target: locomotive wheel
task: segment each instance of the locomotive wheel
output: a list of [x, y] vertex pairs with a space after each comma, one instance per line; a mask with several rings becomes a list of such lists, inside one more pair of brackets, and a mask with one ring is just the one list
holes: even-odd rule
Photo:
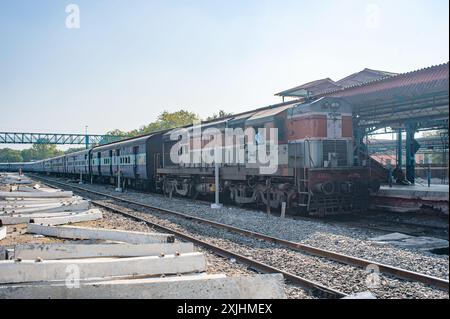
[[171, 188], [170, 184], [168, 183], [166, 182], [168, 181], [163, 181], [163, 182], [162, 188], [163, 194], [165, 197], [169, 197], [170, 196]]
[[199, 192], [193, 187], [191, 187], [190, 196], [190, 198], [194, 200], [197, 199], [197, 198], [199, 194]]

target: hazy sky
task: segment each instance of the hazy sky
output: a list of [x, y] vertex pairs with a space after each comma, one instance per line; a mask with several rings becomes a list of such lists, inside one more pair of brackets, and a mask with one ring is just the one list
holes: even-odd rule
[[[399, 1], [368, 1], [356, 0], [314, 1], [210, 0], [206, 1], [92, 0], [59, 1], [55, 0], [26, 1], [0, 0], [0, 131], [17, 131], [82, 132], [87, 124], [91, 133], [102, 133], [115, 128], [130, 130], [152, 121], [164, 110], [173, 111], [184, 108], [205, 117], [221, 109], [232, 113], [279, 102], [273, 93], [316, 79], [328, 77], [336, 80], [366, 67], [395, 72], [403, 72], [449, 61], [448, 0]], [[71, 3], [78, 4], [80, 11], [80, 29], [66, 29], [66, 6]]]

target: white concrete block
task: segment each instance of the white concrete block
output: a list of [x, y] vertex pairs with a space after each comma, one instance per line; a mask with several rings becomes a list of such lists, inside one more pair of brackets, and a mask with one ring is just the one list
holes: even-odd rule
[[194, 252], [194, 245], [191, 243], [172, 243], [134, 244], [121, 244], [117, 243], [115, 244], [20, 244], [15, 246], [15, 256], [25, 259], [33, 259], [41, 258], [45, 260], [81, 258], [106, 257], [126, 257], [149, 256], [154, 256], [162, 254], [171, 255], [177, 253], [187, 253]]
[[87, 210], [90, 208], [90, 201], [79, 201], [75, 202], [61, 205], [51, 205], [33, 208], [26, 208], [6, 210], [3, 215], [6, 214], [26, 214], [39, 213], [60, 212], [69, 211], [73, 212]]
[[20, 209], [29, 208], [35, 208], [49, 206], [65, 205], [69, 205], [78, 202], [82, 201], [81, 200], [72, 198], [68, 199], [54, 199], [42, 200], [10, 201], [4, 201], [0, 202], [0, 209], [6, 210], [12, 208]]
[[226, 277], [222, 274], [212, 275], [199, 274], [178, 277], [154, 278], [106, 281], [81, 283], [79, 288], [72, 289], [61, 283], [55, 284], [50, 283], [37, 285], [16, 285], [0, 286], [0, 298], [33, 299], [92, 299], [96, 298], [101, 299], [282, 299], [286, 298], [284, 290], [283, 276], [281, 274], [259, 275], [248, 277]]
[[31, 219], [38, 218], [57, 217], [64, 216], [68, 216], [85, 213], [83, 212], [62, 212], [60, 213], [40, 213], [32, 214], [8, 215], [4, 216], [0, 215], [0, 221], [2, 221], [4, 225], [9, 225], [25, 223], [29, 223]]
[[93, 258], [83, 259], [45, 260], [41, 261], [23, 260], [19, 262], [15, 260], [6, 260], [0, 261], [0, 283], [4, 284], [8, 283], [31, 282], [39, 281], [72, 280], [79, 277], [79, 280], [101, 278], [141, 276], [148, 276], [191, 273], [198, 272], [202, 272], [206, 270], [206, 258], [203, 253], [194, 252], [180, 255], [167, 255], [163, 257], [157, 256], [152, 256], [125, 258]]
[[1, 201], [0, 199], [0, 210], [10, 208], [17, 208], [36, 207], [48, 205], [59, 205], [72, 203], [80, 200], [79, 198], [71, 197], [73, 198], [57, 199], [40, 199], [18, 200], [11, 200]]
[[365, 291], [367, 292], [361, 292], [349, 295], [340, 299], [377, 299], [375, 295], [374, 295], [369, 291]]
[[47, 225], [60, 225], [72, 223], [76, 223], [80, 222], [98, 220], [103, 218], [101, 210], [96, 209], [92, 209], [88, 211], [81, 213], [65, 216], [46, 217], [40, 218], [34, 218], [30, 221], [36, 224]]
[[6, 226], [2, 226], [4, 227], [0, 227], [0, 240], [4, 239], [5, 238], [7, 233], [7, 229]]
[[74, 239], [95, 239], [115, 241], [136, 244], [153, 243], [174, 242], [174, 236], [169, 234], [157, 233], [150, 233], [130, 231], [116, 230], [101, 229], [81, 227], [55, 226], [47, 226], [30, 223], [27, 228], [27, 233], [33, 233], [47, 236]]
[[73, 192], [72, 191], [48, 192], [8, 192], [0, 191], [0, 198], [69, 198], [73, 196]]

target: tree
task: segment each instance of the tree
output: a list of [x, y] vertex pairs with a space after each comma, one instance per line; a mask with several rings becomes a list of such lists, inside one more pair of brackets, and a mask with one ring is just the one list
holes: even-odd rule
[[218, 114], [214, 113], [212, 116], [207, 117], [206, 121], [217, 119], [219, 119], [231, 116], [232, 114], [233, 113], [228, 113], [223, 110], [219, 110], [219, 112]]
[[116, 136], [122, 137], [126, 137], [129, 136], [129, 132], [127, 132], [117, 129], [113, 129], [115, 130], [109, 131], [105, 134], [107, 135]]
[[3, 148], [5, 149], [0, 149], [0, 162], [4, 163], [9, 162], [9, 163], [14, 162], [22, 162], [23, 160], [21, 153], [21, 151], [8, 148]]
[[197, 114], [185, 110], [181, 110], [176, 112], [171, 113], [166, 111], [159, 115], [157, 121], [151, 123], [146, 126], [143, 126], [139, 131], [140, 134], [145, 134], [161, 130], [169, 129], [179, 127], [185, 126], [191, 124], [196, 121], [199, 121], [200, 119]]
[[165, 111], [158, 116], [157, 120], [141, 127], [140, 129], [127, 132], [117, 129], [107, 132], [107, 136], [108, 135], [123, 137], [132, 137], [162, 130], [174, 128], [183, 126], [191, 124], [195, 121], [199, 121], [201, 119], [196, 114], [185, 110], [181, 110], [176, 112], [172, 112]]
[[65, 153], [59, 150], [58, 150], [56, 145], [52, 144], [44, 144], [42, 142], [34, 144], [33, 143], [32, 150], [35, 152], [37, 159], [41, 159], [63, 155]]
[[[107, 136], [108, 135], [123, 137], [133, 137], [154, 132], [162, 130], [175, 128], [193, 124], [193, 123], [201, 120], [197, 114], [183, 109], [179, 111], [173, 112], [164, 111], [158, 116], [157, 120], [141, 127], [140, 129], [127, 132], [117, 129], [107, 132]], [[217, 119], [228, 117], [232, 115], [232, 113], [228, 113], [223, 110], [220, 110], [217, 115], [216, 113], [206, 119], [207, 121]]]
[[46, 140], [42, 140], [37, 143], [33, 144], [32, 148], [22, 150], [21, 153], [22, 158], [24, 162], [34, 161], [62, 155], [65, 153], [62, 151], [57, 149], [56, 145], [46, 144], [45, 145]]

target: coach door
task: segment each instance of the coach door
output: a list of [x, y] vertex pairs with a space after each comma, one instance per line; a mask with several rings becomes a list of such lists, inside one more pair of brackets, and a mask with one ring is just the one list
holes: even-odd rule
[[109, 150], [109, 157], [108, 162], [109, 166], [110, 176], [113, 176], [113, 168], [112, 164], [113, 165], [112, 161], [113, 155], [113, 151], [111, 150]]
[[116, 172], [114, 173], [119, 174], [120, 168], [120, 149], [116, 149], [115, 152], [115, 165], [116, 163], [115, 168]]
[[138, 169], [138, 158], [139, 146], [134, 146], [133, 149], [133, 170], [135, 178], [137, 179], [139, 178]]
[[101, 164], [101, 152], [98, 152], [97, 155], [97, 169], [99, 173], [99, 175], [102, 175]]

